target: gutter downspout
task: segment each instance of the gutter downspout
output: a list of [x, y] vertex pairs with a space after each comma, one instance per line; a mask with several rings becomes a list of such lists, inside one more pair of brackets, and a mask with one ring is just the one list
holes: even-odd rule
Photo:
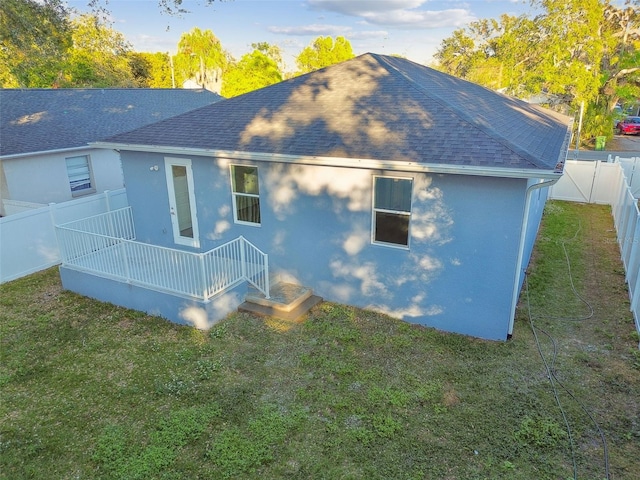
[[515, 312], [521, 288], [519, 280], [520, 274], [526, 272], [526, 266], [522, 266], [527, 231], [529, 220], [529, 210], [533, 191], [554, 185], [561, 178], [558, 178], [546, 181], [542, 181], [529, 186], [526, 191], [526, 197], [524, 209], [524, 218], [521, 233], [514, 282], [514, 287], [512, 295], [512, 301], [510, 319], [508, 331], [508, 338], [512, 336], [515, 318]]

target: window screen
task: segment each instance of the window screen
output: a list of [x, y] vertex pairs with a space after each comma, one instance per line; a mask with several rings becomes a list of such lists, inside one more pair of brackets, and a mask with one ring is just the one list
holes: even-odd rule
[[261, 220], [260, 215], [260, 205], [259, 190], [258, 171], [257, 167], [232, 165], [231, 169], [233, 196], [235, 221], [242, 223], [260, 224]]
[[375, 242], [405, 246], [408, 247], [412, 189], [412, 179], [385, 177], [375, 177], [374, 181], [373, 236]]
[[84, 155], [85, 156], [79, 156], [66, 158], [66, 167], [72, 193], [80, 193], [84, 191], [92, 189], [91, 179], [88, 156]]

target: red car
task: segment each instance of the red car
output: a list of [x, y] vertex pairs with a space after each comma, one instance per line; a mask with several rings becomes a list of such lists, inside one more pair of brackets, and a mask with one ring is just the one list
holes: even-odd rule
[[625, 134], [636, 134], [640, 133], [640, 116], [629, 116], [619, 122], [616, 127], [618, 133], [622, 135]]

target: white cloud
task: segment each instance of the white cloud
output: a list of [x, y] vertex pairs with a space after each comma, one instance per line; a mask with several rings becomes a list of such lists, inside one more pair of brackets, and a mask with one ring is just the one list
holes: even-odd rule
[[456, 27], [464, 26], [477, 19], [469, 11], [462, 9], [450, 9], [448, 10], [435, 11], [409, 10], [400, 10], [382, 13], [372, 12], [362, 15], [368, 22], [373, 24], [406, 29], [428, 29], [433, 28]]
[[308, 4], [313, 8], [319, 10], [324, 10], [346, 14], [346, 15], [359, 16], [366, 12], [386, 12], [393, 10], [416, 8], [425, 3], [425, 0], [333, 0], [308, 0]]
[[379, 38], [383, 38], [388, 36], [388, 32], [383, 30], [371, 30], [369, 31], [364, 31], [352, 32], [346, 35], [348, 38], [357, 39]]
[[463, 26], [477, 19], [468, 9], [424, 10], [420, 8], [425, 4], [426, 0], [399, 0], [369, 1], [357, 0], [353, 1], [335, 0], [307, 0], [310, 7], [317, 10], [324, 10], [361, 18], [370, 24], [379, 25], [403, 29], [424, 29]]
[[326, 35], [324, 36], [345, 35], [351, 31], [351, 28], [347, 26], [343, 26], [320, 24], [310, 24], [312, 25], [307, 25], [283, 27], [272, 26], [267, 29], [272, 33], [303, 36], [308, 35]]

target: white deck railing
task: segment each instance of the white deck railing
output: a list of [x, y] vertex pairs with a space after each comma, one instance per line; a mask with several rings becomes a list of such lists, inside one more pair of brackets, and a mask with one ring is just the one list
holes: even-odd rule
[[242, 237], [203, 253], [195, 253], [148, 244], [135, 241], [135, 231], [130, 207], [56, 226], [60, 246], [63, 265], [149, 288], [206, 300], [244, 281], [248, 281], [269, 298], [268, 256]]

